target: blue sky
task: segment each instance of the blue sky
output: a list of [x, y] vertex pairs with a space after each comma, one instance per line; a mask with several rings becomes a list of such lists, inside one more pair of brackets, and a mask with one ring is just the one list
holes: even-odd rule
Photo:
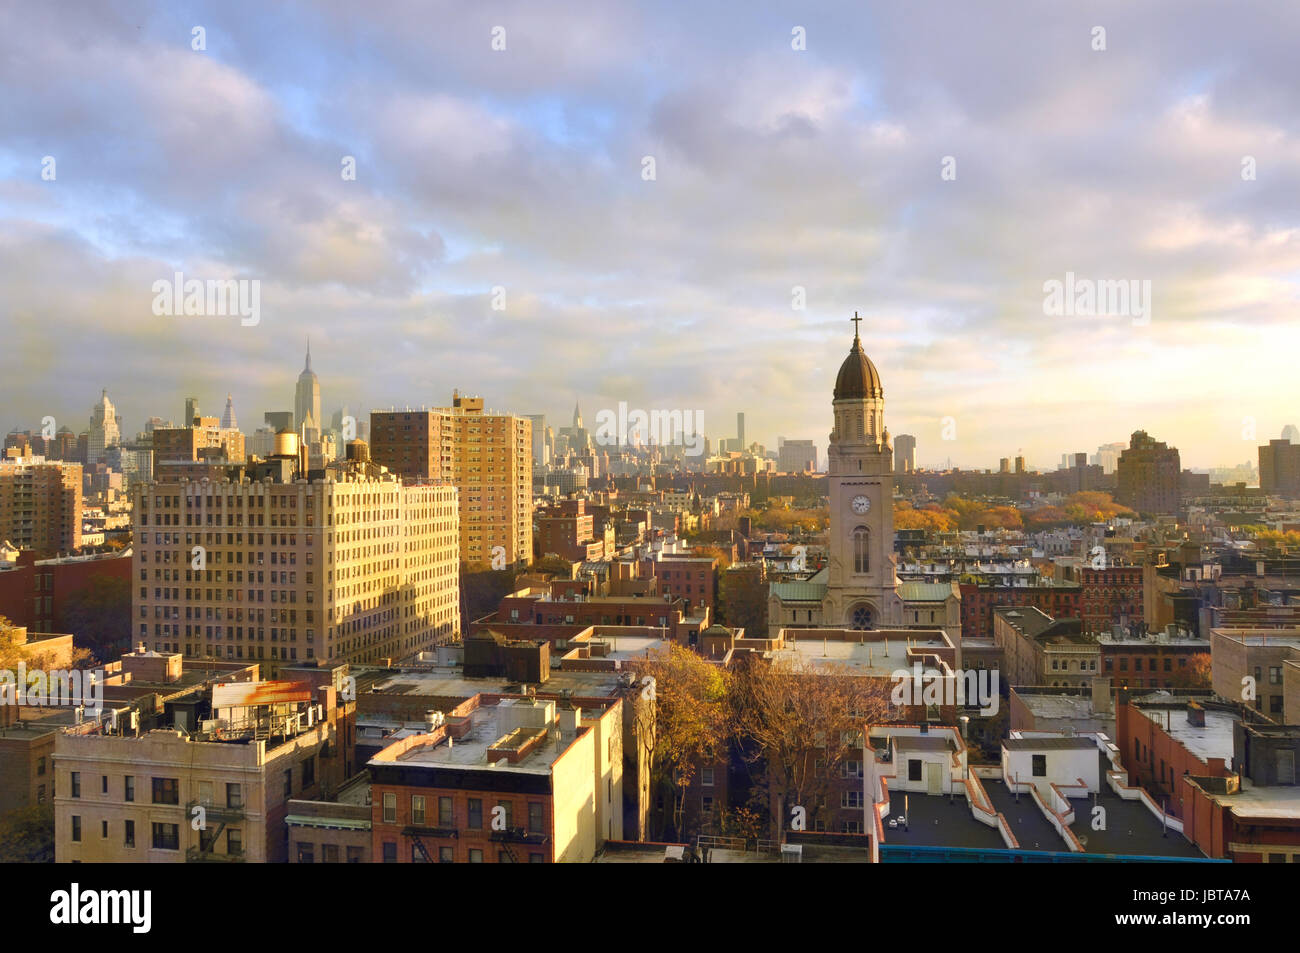
[[[1020, 451], [1041, 465], [1143, 429], [1181, 448], [1186, 466], [1240, 462], [1300, 415], [1297, 311], [1300, 84], [1293, 49], [1300, 9], [1263, 0], [1126, 3], [582, 3], [576, 2], [230, 3], [58, 3], [0, 9], [0, 367], [4, 428], [35, 427], [46, 414], [79, 431], [105, 387], [134, 433], [152, 413], [176, 419], [187, 393], [215, 414], [230, 391], [247, 430], [268, 410], [288, 407], [308, 334], [327, 409], [447, 403], [453, 388], [483, 395], [491, 406], [566, 420], [577, 398], [591, 420], [603, 406], [703, 410], [713, 437], [729, 436], [742, 409], [750, 435], [774, 447], [777, 435], [826, 441], [830, 390], [859, 310], [865, 343], [883, 378], [890, 431], [916, 433], [920, 461], [989, 466]], [[153, 315], [151, 284], [180, 270], [189, 278], [249, 278], [262, 282], [262, 321]], [[1043, 283], [1065, 276], [1152, 282], [1151, 320], [1045, 315]], [[340, 177], [343, 156], [357, 158], [355, 182]], [[493, 287], [505, 288], [506, 310], [491, 309]], [[56, 179], [41, 179], [43, 157], [55, 157]], [[206, 50], [191, 49], [193, 27], [205, 29]], [[506, 50], [491, 49], [495, 26], [505, 28]], [[956, 178], [940, 177], [944, 156], [955, 158]], [[1105, 27], [1106, 49], [1093, 49], [1093, 27]], [[791, 49], [794, 28], [804, 27], [806, 50]], [[656, 179], [642, 178], [643, 157], [655, 158]], [[939, 439], [950, 416], [958, 439]]]

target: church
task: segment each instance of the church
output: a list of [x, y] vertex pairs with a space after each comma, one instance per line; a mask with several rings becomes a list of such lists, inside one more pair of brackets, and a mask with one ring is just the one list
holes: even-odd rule
[[884, 396], [880, 375], [863, 348], [857, 326], [860, 320], [855, 312], [853, 344], [836, 377], [832, 403], [834, 428], [829, 438], [828, 467], [829, 528], [827, 566], [806, 580], [771, 583], [769, 594], [769, 635], [774, 637], [782, 628], [820, 627], [864, 630], [914, 627], [941, 628], [960, 640], [960, 595], [956, 583], [898, 582], [894, 549], [893, 510], [893, 445], [884, 419]]

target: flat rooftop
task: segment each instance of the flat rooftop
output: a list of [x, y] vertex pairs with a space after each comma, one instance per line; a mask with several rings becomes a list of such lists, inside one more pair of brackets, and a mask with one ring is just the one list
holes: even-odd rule
[[[1140, 800], [1124, 800], [1114, 793], [1105, 779], [1105, 772], [1112, 770], [1109, 760], [1099, 752], [1099, 763], [1102, 773], [1101, 793], [1071, 800], [1075, 810], [1075, 822], [1071, 826], [1072, 831], [1088, 853], [1201, 858], [1206, 856], [1182, 834], [1172, 829], [1165, 830], [1161, 821], [1148, 810]], [[1105, 826], [1103, 830], [1092, 830], [1093, 806], [1101, 806], [1105, 812]]]
[[1165, 728], [1170, 735], [1201, 761], [1206, 761], [1211, 758], [1220, 758], [1230, 762], [1234, 754], [1233, 729], [1239, 718], [1236, 714], [1213, 709], [1204, 709], [1204, 726], [1191, 725], [1186, 707], [1174, 708], [1137, 705], [1138, 710], [1151, 721]]
[[[812, 665], [836, 665], [848, 667], [856, 674], [866, 676], [891, 677], [894, 672], [901, 669], [911, 671], [913, 663], [908, 651], [938, 651], [949, 647], [949, 643], [939, 638], [922, 638], [909, 641], [901, 637], [880, 641], [856, 642], [814, 638], [786, 639], [784, 647], [773, 652], [774, 657], [796, 660]], [[941, 670], [928, 663], [923, 666], [923, 675], [942, 675]]]
[[1093, 713], [1091, 696], [1028, 693], [1017, 690], [1017, 698], [1036, 718], [1053, 719], [1077, 719], [1114, 718], [1109, 712]]
[[556, 723], [546, 727], [519, 727], [512, 717], [513, 699], [508, 699], [495, 706], [482, 706], [470, 714], [470, 730], [451, 744], [444, 740], [436, 744], [419, 745], [397, 755], [393, 763], [428, 767], [480, 769], [488, 767], [488, 749], [501, 743], [512, 749], [519, 747], [526, 738], [540, 732], [540, 740], [517, 761], [500, 760], [497, 770], [547, 775], [554, 763], [575, 740], [577, 732], [562, 731]]
[[1097, 749], [1097, 743], [1090, 737], [1023, 737], [1021, 738], [1007, 738], [1001, 744], [1009, 751], [1071, 750]]
[[[507, 686], [520, 684], [504, 677], [467, 678], [460, 666], [412, 672], [385, 671], [356, 674], [358, 694], [371, 693], [372, 687], [379, 690], [373, 694], [396, 696], [407, 695], [438, 696], [450, 698], [467, 699], [479, 693], [504, 693]], [[547, 681], [535, 686], [541, 694], [559, 694], [567, 690], [580, 697], [606, 697], [615, 693], [620, 685], [621, 673], [613, 671], [572, 671], [552, 668]]]
[[1002, 814], [1016, 839], [1021, 850], [1056, 852], [1069, 850], [1065, 840], [1048, 821], [1030, 793], [1021, 793], [1018, 798], [1000, 778], [986, 778], [981, 782], [993, 805], [995, 811]]
[[[1005, 849], [1007, 845], [998, 831], [976, 820], [964, 795], [950, 799], [943, 795], [932, 795], [910, 792], [890, 791], [890, 814], [882, 819], [883, 839], [881, 844], [944, 847], [956, 847], [990, 849]], [[909, 824], [905, 829], [902, 822], [906, 806]], [[889, 826], [892, 819], [898, 820], [898, 827]]]

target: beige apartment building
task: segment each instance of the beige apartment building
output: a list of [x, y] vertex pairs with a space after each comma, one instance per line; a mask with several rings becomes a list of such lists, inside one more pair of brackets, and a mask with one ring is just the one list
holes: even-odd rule
[[152, 431], [152, 443], [155, 465], [177, 462], [190, 462], [205, 459], [239, 462], [246, 458], [245, 437], [236, 427], [224, 428], [217, 417], [196, 417], [189, 426], [177, 428], [157, 428]]
[[1300, 714], [1300, 626], [1263, 628], [1219, 627], [1211, 629], [1212, 687], [1222, 697], [1242, 702], [1265, 714], [1276, 723], [1295, 724]]
[[372, 459], [410, 481], [440, 479], [453, 485], [460, 491], [460, 555], [465, 563], [481, 564], [498, 568], [527, 566], [532, 560], [532, 423], [530, 418], [504, 414], [485, 413], [483, 399], [454, 394], [451, 408], [371, 412], [370, 449]]
[[82, 545], [82, 526], [83, 506], [81, 465], [49, 461], [40, 456], [23, 457], [15, 455], [0, 460], [0, 542], [8, 541], [20, 550], [35, 550], [41, 556], [76, 550]]
[[457, 490], [442, 484], [404, 485], [396, 476], [351, 475], [316, 481], [193, 480], [140, 484], [133, 488], [134, 552], [132, 610], [134, 639], [157, 651], [183, 653], [186, 657], [257, 661], [272, 678], [280, 665], [325, 660], [375, 663], [408, 657], [460, 634]]
[[[348, 769], [346, 718], [338, 707], [335, 685], [298, 682], [241, 682], [210, 689], [211, 718], [190, 726], [139, 731], [123, 718], [116, 728], [100, 730], [96, 722], [55, 736], [55, 862], [109, 863], [284, 862], [287, 858], [286, 816], [290, 798], [323, 798], [339, 788]], [[221, 702], [216, 693], [226, 690], [241, 696], [233, 702]], [[330, 671], [321, 669], [322, 678], [332, 679]]]

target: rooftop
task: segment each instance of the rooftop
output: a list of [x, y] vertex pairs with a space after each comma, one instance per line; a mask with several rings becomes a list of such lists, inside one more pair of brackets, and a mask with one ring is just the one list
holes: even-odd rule
[[[1148, 704], [1137, 704], [1137, 709], [1151, 721], [1165, 728], [1168, 733], [1201, 761], [1206, 761], [1211, 758], [1220, 758], [1230, 762], [1234, 754], [1233, 730], [1235, 725], [1240, 719], [1236, 713], [1210, 708], [1203, 709], [1205, 725], [1201, 726], [1190, 724], [1187, 707], [1167, 707]], [[1147, 696], [1144, 700], [1149, 702], [1159, 696]]]

